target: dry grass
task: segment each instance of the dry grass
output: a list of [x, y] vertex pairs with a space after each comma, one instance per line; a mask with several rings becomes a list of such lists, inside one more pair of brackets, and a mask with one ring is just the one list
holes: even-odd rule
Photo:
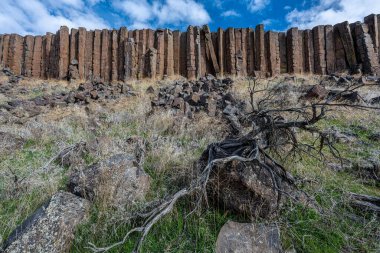
[[[68, 145], [82, 141], [89, 143], [94, 148], [81, 158], [83, 161], [74, 166], [84, 166], [109, 157], [114, 154], [132, 152], [127, 138], [136, 137], [143, 138], [147, 144], [147, 150], [144, 168], [152, 178], [151, 192], [146, 199], [154, 200], [166, 195], [183, 186], [192, 176], [194, 163], [208, 144], [223, 139], [226, 132], [226, 125], [220, 119], [212, 118], [202, 113], [196, 114], [193, 121], [176, 114], [172, 111], [159, 109], [152, 112], [150, 104], [151, 95], [144, 93], [149, 86], [157, 87], [157, 83], [146, 80], [129, 82], [139, 94], [135, 97], [129, 97], [98, 103], [92, 103], [86, 106], [71, 105], [63, 108], [52, 108], [23, 124], [8, 123], [0, 126], [0, 131], [12, 133], [25, 139], [26, 143], [22, 148], [5, 157], [0, 154], [0, 228], [0, 238], [6, 238], [12, 230], [45, 201], [57, 190], [64, 187], [71, 169], [57, 164], [52, 165], [49, 173], [38, 173], [39, 169], [55, 154]], [[300, 161], [286, 161], [287, 168], [296, 176], [303, 179], [301, 187], [316, 198], [330, 212], [320, 220], [306, 210], [291, 204], [278, 221], [283, 229], [284, 245], [293, 246], [300, 252], [339, 252], [331, 250], [346, 247], [357, 252], [369, 252], [378, 248], [374, 239], [369, 233], [376, 233], [377, 222], [370, 218], [366, 223], [358, 224], [354, 222], [349, 226], [347, 216], [354, 212], [346, 206], [345, 193], [349, 191], [372, 194], [380, 196], [380, 190], [372, 185], [368, 185], [349, 173], [335, 171], [315, 159], [305, 157]], [[188, 229], [190, 235], [182, 241], [178, 239], [183, 232], [180, 228], [183, 221], [182, 213], [188, 211], [190, 202], [180, 204], [171, 216], [161, 223], [148, 239], [145, 252], [156, 252], [165, 248], [168, 252], [195, 251], [211, 252], [218, 231], [229, 215], [210, 208], [204, 216], [192, 219]], [[368, 141], [368, 132], [380, 131], [380, 116], [372, 112], [352, 110], [343, 108], [332, 112], [329, 116], [319, 127], [323, 129], [333, 125], [343, 129], [350, 129], [359, 125], [365, 126], [367, 130], [358, 133], [362, 144], [338, 146], [344, 155], [360, 158], [366, 155], [376, 155], [376, 150], [380, 150], [380, 144]], [[102, 203], [97, 203], [92, 211], [93, 220], [78, 232], [73, 252], [82, 252], [88, 241], [99, 241], [105, 244], [118, 241], [128, 227], [112, 226], [122, 220], [124, 214], [115, 213]], [[68, 90], [79, 85], [52, 81], [24, 80], [20, 84], [36, 91], [32, 96], [64, 89]], [[244, 79], [236, 79], [236, 84], [232, 92], [239, 98], [248, 101], [248, 81]], [[298, 76], [296, 84], [304, 85], [320, 83], [319, 77]], [[286, 76], [260, 81], [260, 87], [274, 86], [285, 82]], [[298, 103], [298, 93], [285, 93], [279, 95], [293, 104]], [[330, 239], [320, 236], [320, 230], [331, 230]], [[20, 182], [15, 183], [15, 175], [19, 178], [26, 178]], [[171, 80], [161, 81], [159, 85], [167, 85]], [[201, 243], [193, 247], [193, 239]], [[363, 247], [357, 246], [360, 240], [364, 242]], [[124, 250], [134, 243], [132, 239]], [[299, 136], [307, 140], [311, 136]], [[312, 238], [302, 241], [301, 237]], [[259, 99], [263, 94], [256, 94]]]

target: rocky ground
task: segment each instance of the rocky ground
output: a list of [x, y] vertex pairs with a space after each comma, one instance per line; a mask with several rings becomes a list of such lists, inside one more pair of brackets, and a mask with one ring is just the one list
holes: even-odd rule
[[[25, 79], [15, 76], [6, 69], [0, 75], [0, 237], [1, 252], [89, 252], [97, 247], [98, 251], [120, 241], [110, 252], [131, 252], [140, 238], [138, 232], [123, 240], [128, 231], [141, 225], [150, 207], [159, 207], [172, 196], [198, 178], [208, 161], [231, 155], [245, 156], [251, 147], [228, 141], [251, 131], [253, 121], [248, 116], [252, 111], [302, 107], [323, 101], [344, 105], [333, 107], [313, 126], [334, 144], [335, 153], [323, 147], [323, 155], [313, 151], [319, 149], [316, 133], [293, 131], [301, 145], [297, 153], [290, 153], [286, 144], [280, 144], [285, 150], [271, 149], [267, 152], [281, 164], [269, 163], [276, 175], [263, 171], [255, 163], [234, 161], [216, 166], [218, 173], [212, 173], [207, 184], [207, 201], [198, 202], [197, 194], [186, 196], [173, 205], [173, 209], [153, 226], [142, 243], [141, 252], [376, 252], [380, 250], [380, 187], [380, 110], [366, 108], [380, 106], [380, 81], [375, 77], [345, 76], [285, 76], [269, 79], [219, 79], [209, 76], [190, 82], [186, 80], [142, 81], [109, 85], [100, 81], [71, 83]], [[293, 117], [289, 111], [280, 115], [282, 121], [287, 122]], [[281, 140], [285, 132], [276, 133], [276, 141]], [[358, 89], [346, 89], [354, 85]]]

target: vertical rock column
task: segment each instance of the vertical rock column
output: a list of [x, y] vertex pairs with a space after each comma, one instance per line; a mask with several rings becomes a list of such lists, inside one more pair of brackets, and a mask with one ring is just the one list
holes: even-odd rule
[[299, 64], [298, 73], [304, 73], [305, 71], [305, 55], [304, 46], [303, 30], [299, 30], [298, 33], [298, 45], [299, 49], [298, 50], [298, 54]]
[[78, 29], [71, 28], [70, 39], [70, 55], [69, 63], [70, 65], [73, 60], [78, 60]]
[[8, 64], [9, 68], [13, 71], [13, 73], [17, 75], [21, 75], [22, 65], [23, 65], [22, 61], [23, 57], [23, 37], [19, 35], [13, 33], [10, 37], [9, 47], [8, 58]]
[[146, 49], [148, 50], [150, 48], [154, 48], [155, 38], [155, 32], [151, 29], [147, 29], [146, 32]]
[[179, 71], [181, 76], [186, 77], [187, 75], [187, 32], [182, 32], [180, 36], [180, 71]]
[[288, 72], [292, 74], [297, 74], [301, 73], [300, 51], [300, 47], [298, 37], [299, 37], [299, 33], [298, 28], [292, 28], [287, 31], [287, 54], [288, 68]]
[[87, 31], [86, 33], [86, 37], [85, 56], [85, 64], [84, 71], [85, 79], [91, 79], [93, 76], [92, 61], [93, 57], [94, 43], [94, 32], [92, 31]]
[[124, 80], [124, 59], [125, 51], [124, 53], [125, 47], [125, 41], [127, 40], [128, 36], [128, 32], [126, 27], [121, 27], [119, 31], [118, 38], [118, 80]]
[[336, 63], [335, 61], [336, 71], [341, 72], [345, 71], [348, 67], [346, 63], [346, 56], [345, 51], [342, 40], [340, 36], [339, 30], [338, 30], [337, 26], [334, 26], [333, 29], [334, 43], [335, 53], [335, 57]]
[[351, 70], [355, 70], [357, 67], [357, 61], [355, 53], [353, 38], [350, 27], [348, 22], [344, 22], [336, 25], [335, 26], [337, 30], [343, 46], [346, 60], [350, 69]]
[[266, 75], [267, 67], [266, 69], [265, 52], [265, 42], [264, 25], [261, 24], [256, 26], [255, 31], [255, 58], [256, 70], [261, 72], [261, 75], [264, 76]]
[[194, 28], [191, 26], [189, 26], [187, 30], [187, 78], [191, 80], [194, 80], [196, 77], [196, 72], [195, 51], [195, 47]]
[[242, 68], [241, 72], [242, 76], [247, 76], [247, 54], [248, 56], [247, 47], [247, 30], [249, 29], [243, 28], [241, 30], [241, 40], [242, 46], [241, 44], [242, 52]]
[[234, 28], [228, 28], [226, 31], [225, 35], [226, 35], [225, 41], [226, 45], [226, 71], [227, 73], [232, 75], [236, 75], [236, 59], [235, 54], [236, 56], [235, 45], [235, 39]]
[[9, 49], [10, 35], [6, 34], [3, 36], [3, 40], [2, 55], [2, 62], [4, 66], [5, 67], [9, 67], [8, 62]]
[[279, 36], [279, 45], [280, 63], [280, 72], [282, 73], [286, 73], [288, 72], [287, 65], [287, 44], [286, 33], [282, 32], [280, 32], [278, 36]]
[[47, 33], [44, 37], [43, 35], [42, 46], [42, 57], [41, 76], [44, 78], [49, 78], [49, 74], [51, 66], [50, 58], [52, 47], [52, 42], [53, 36], [51, 33]]
[[93, 72], [93, 77], [96, 78], [100, 78], [101, 62], [101, 31], [99, 30], [95, 30], [94, 32], [93, 51], [93, 68], [92, 66]]
[[77, 55], [78, 65], [79, 78], [81, 79], [85, 79], [86, 75], [85, 74], [85, 64], [86, 60], [85, 57], [86, 39], [86, 29], [82, 27], [80, 27], [78, 33], [78, 51]]
[[234, 29], [235, 45], [235, 63], [236, 75], [238, 76], [242, 76], [243, 68], [243, 59], [242, 40], [242, 29]]
[[171, 30], [167, 29], [165, 31], [165, 69], [164, 73], [169, 77], [173, 76], [174, 74], [174, 62], [173, 43], [173, 35]]
[[380, 29], [378, 21], [378, 15], [372, 14], [364, 18], [365, 25], [366, 23], [368, 27], [368, 32], [371, 36], [374, 46], [375, 51], [378, 55], [379, 54], [379, 50], [380, 44], [379, 46], [380, 40]]
[[30, 35], [28, 35], [24, 37], [24, 41], [23, 64], [23, 68], [22, 75], [26, 77], [31, 77], [32, 73], [32, 63], [33, 55], [34, 41], [34, 37]]
[[199, 34], [200, 41], [199, 45], [200, 49], [200, 58], [199, 65], [200, 63], [198, 77], [199, 78], [206, 75], [209, 71], [209, 67], [206, 60], [206, 52], [205, 39], [205, 35], [204, 30], [197, 26], [196, 28], [197, 32], [197, 34]]
[[118, 31], [116, 30], [112, 30], [111, 35], [111, 76], [111, 81], [113, 82], [117, 81], [119, 76], [118, 75]]
[[195, 59], [196, 73], [196, 77], [197, 79], [201, 77], [201, 63], [202, 59], [201, 50], [201, 38], [200, 29], [199, 27], [195, 27], [194, 30], [195, 49]]
[[304, 69], [306, 73], [314, 73], [314, 53], [313, 36], [312, 31], [308, 29], [303, 31], [303, 35], [304, 59]]
[[41, 75], [41, 68], [42, 50], [42, 37], [40, 36], [36, 36], [34, 42], [33, 58], [32, 63], [32, 77], [39, 78]]
[[2, 54], [3, 52], [2, 51], [4, 39], [4, 35], [0, 35], [0, 66], [2, 63]]
[[276, 32], [268, 31], [265, 35], [265, 42], [266, 40], [268, 67], [268, 72], [269, 70], [271, 76], [275, 76], [280, 74], [280, 57], [279, 46], [278, 33]]
[[157, 50], [154, 48], [152, 47], [148, 49], [146, 56], [146, 74], [148, 78], [154, 79], [156, 78], [157, 56]]
[[147, 43], [146, 40], [147, 40], [146, 35], [146, 30], [144, 29], [138, 31], [138, 35], [139, 39], [137, 44], [138, 48], [137, 47], [138, 53], [138, 66], [139, 64], [138, 71], [138, 78], [140, 79], [144, 78], [146, 74], [145, 63], [146, 44]]
[[107, 83], [110, 79], [110, 61], [111, 57], [110, 52], [110, 33], [107, 29], [103, 29], [101, 35], [101, 62], [100, 75], [102, 79]]
[[225, 40], [224, 33], [223, 29], [219, 28], [218, 27], [217, 36], [217, 42], [218, 56], [218, 60], [220, 71], [220, 75], [223, 76], [224, 74], [224, 58]]
[[125, 44], [125, 68], [125, 73], [124, 80], [126, 81], [137, 78], [138, 64], [138, 59], [137, 44], [135, 43], [133, 38], [128, 38]]
[[329, 25], [328, 25], [326, 26], [325, 27], [325, 43], [326, 52], [325, 50], [326, 56], [326, 72], [327, 74], [331, 74], [335, 72], [335, 61], [336, 63], [335, 54], [335, 48], [333, 30], [333, 26]]
[[175, 31], [173, 31], [173, 49], [174, 67], [174, 75], [180, 75], [180, 56], [181, 46], [180, 42], [181, 32], [177, 30]]
[[156, 32], [156, 43], [155, 41], [157, 52], [157, 63], [156, 74], [158, 79], [162, 79], [164, 75], [165, 59], [165, 37], [164, 30], [160, 29], [159, 28]]
[[49, 66], [48, 68], [49, 70], [47, 74], [48, 78], [57, 78], [58, 76], [58, 64], [59, 52], [59, 48], [58, 33], [54, 34], [53, 33], [51, 40], [51, 48], [49, 58]]
[[208, 72], [209, 74], [211, 70], [213, 75], [219, 76], [220, 75], [220, 71], [218, 62], [217, 55], [214, 48], [214, 44], [213, 42], [212, 35], [208, 26], [209, 25], [204, 25], [203, 27], [203, 31], [205, 35], [205, 36], [206, 58], [207, 62], [210, 67], [210, 71]]
[[246, 28], [247, 34], [246, 38], [247, 52], [247, 73], [248, 75], [252, 75], [254, 74], [255, 66], [255, 56], [254, 41], [255, 35], [253, 29], [249, 28], [247, 30]]
[[366, 74], [376, 74], [376, 75], [380, 74], [379, 64], [377, 55], [375, 51], [371, 36], [369, 34], [367, 25], [357, 22], [353, 25], [354, 29], [353, 33], [355, 34], [356, 41], [355, 45], [357, 46], [358, 58], [359, 62], [362, 63], [363, 73]]
[[57, 35], [58, 49], [58, 78], [61, 79], [66, 79], [68, 74], [69, 60], [69, 31], [68, 27], [64, 26], [62, 26], [59, 31]]
[[313, 34], [314, 48], [314, 56], [315, 72], [316, 74], [325, 75], [326, 73], [326, 52], [325, 50], [326, 46], [325, 35], [324, 26], [317, 26], [312, 29]]

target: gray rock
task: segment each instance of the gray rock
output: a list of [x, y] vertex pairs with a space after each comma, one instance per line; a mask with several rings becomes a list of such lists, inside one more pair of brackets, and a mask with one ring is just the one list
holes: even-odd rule
[[224, 225], [219, 233], [216, 245], [216, 253], [278, 253], [282, 252], [281, 244], [280, 239], [280, 231], [276, 225], [269, 225], [249, 223], [239, 223], [230, 221]]
[[134, 203], [142, 200], [149, 189], [150, 185], [150, 177], [145, 173], [143, 169], [139, 168], [137, 161], [134, 157], [121, 154], [110, 157], [108, 160], [90, 166], [82, 170], [74, 171], [70, 176], [68, 187], [71, 192], [79, 196], [83, 197], [92, 201], [97, 200], [104, 201], [117, 208], [124, 208]]
[[90, 206], [90, 202], [86, 200], [69, 193], [61, 191], [52, 196], [51, 200], [32, 215], [19, 227], [12, 233], [4, 245], [5, 253], [33, 252], [42, 253], [68, 252], [70, 249], [72, 240], [74, 239], [74, 233], [78, 225], [85, 221], [88, 218]]
[[373, 141], [380, 142], [380, 132], [374, 132], [376, 133], [372, 133], [369, 137], [370, 140]]

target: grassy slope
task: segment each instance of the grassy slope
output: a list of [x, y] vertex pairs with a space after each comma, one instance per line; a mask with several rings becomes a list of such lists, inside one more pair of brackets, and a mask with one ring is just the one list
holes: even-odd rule
[[[6, 238], [13, 229], [45, 201], [59, 188], [63, 188], [67, 179], [67, 169], [57, 165], [48, 173], [34, 173], [48, 161], [50, 157], [64, 147], [80, 140], [90, 141], [97, 137], [110, 139], [113, 146], [101, 152], [100, 156], [87, 156], [85, 160], [89, 164], [110, 155], [124, 150], [123, 144], [128, 136], [140, 136], [146, 139], [150, 145], [147, 152], [144, 168], [152, 177], [151, 193], [147, 197], [147, 201], [159, 198], [178, 189], [181, 182], [186, 181], [194, 162], [209, 143], [222, 139], [224, 126], [216, 120], [199, 114], [194, 122], [186, 119], [175, 119], [167, 112], [157, 112], [146, 120], [143, 114], [149, 110], [149, 98], [145, 95], [138, 98], [129, 98], [102, 106], [90, 105], [90, 118], [86, 115], [84, 108], [74, 107], [63, 110], [58, 109], [44, 116], [36, 123], [31, 123], [24, 126], [2, 126], [1, 129], [12, 130], [24, 136], [28, 140], [22, 149], [0, 158], [0, 217], [1, 237]], [[286, 166], [294, 175], [307, 181], [301, 187], [311, 195], [315, 197], [324, 209], [322, 214], [289, 202], [283, 210], [277, 222], [281, 228], [283, 243], [286, 249], [293, 247], [299, 252], [375, 252], [380, 249], [379, 240], [379, 220], [369, 215], [364, 217], [347, 205], [347, 192], [355, 192], [380, 196], [379, 186], [364, 183], [350, 173], [333, 171], [315, 158], [303, 157], [301, 161], [287, 161]], [[245, 220], [209, 207], [191, 216], [185, 221], [185, 216], [191, 209], [191, 199], [184, 199], [176, 206], [175, 210], [156, 226], [148, 236], [143, 248], [143, 252], [213, 252], [219, 230], [227, 220]], [[122, 239], [124, 235], [133, 225], [125, 221], [125, 215], [108, 209], [104, 203], [96, 203], [92, 210], [90, 221], [78, 229], [73, 247], [71, 252], [86, 252], [87, 242], [93, 242], [100, 246], [105, 246]], [[380, 116], [366, 113], [343, 112], [336, 112], [319, 125], [321, 129], [326, 128], [332, 125], [344, 130], [349, 129], [357, 133], [362, 143], [357, 145], [345, 144], [338, 144], [338, 148], [344, 156], [354, 159], [372, 155], [374, 150], [380, 150], [380, 145], [368, 139], [369, 133], [380, 130]], [[13, 167], [19, 177], [28, 176], [17, 190], [8, 169]], [[133, 247], [137, 237], [133, 236], [123, 247], [116, 248], [113, 252], [123, 252]], [[246, 83], [241, 83], [235, 92], [244, 98], [246, 93]], [[91, 127], [94, 119], [99, 125], [94, 132]], [[137, 87], [143, 91], [148, 84], [139, 83]], [[356, 127], [365, 124], [365, 130]], [[307, 141], [311, 136], [302, 136]]]

